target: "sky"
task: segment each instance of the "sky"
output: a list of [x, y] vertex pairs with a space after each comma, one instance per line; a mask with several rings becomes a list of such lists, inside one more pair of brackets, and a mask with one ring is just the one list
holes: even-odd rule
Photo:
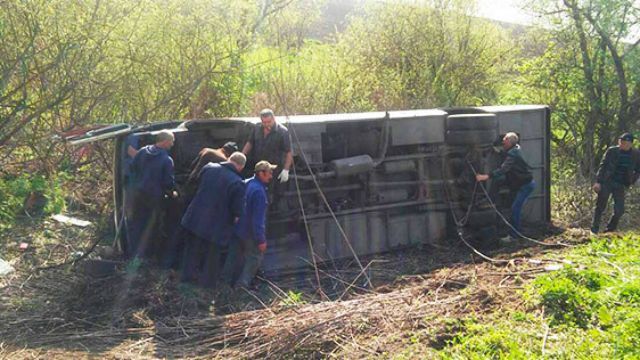
[[[531, 0], [476, 0], [476, 13], [478, 16], [503, 22], [527, 25], [533, 25], [535, 22], [537, 26], [545, 26], [542, 21], [526, 9], [526, 4]], [[640, 24], [631, 27], [630, 33], [623, 41], [629, 43], [634, 43], [640, 40]], [[402, 1], [410, 3], [420, 3], [422, 0], [351, 0], [357, 2], [378, 1], [387, 2]], [[636, 6], [640, 6], [640, 0], [635, 1]]]
[[532, 24], [534, 17], [522, 8], [524, 2], [520, 0], [477, 0], [478, 15], [491, 19], [506, 22], [521, 24]]

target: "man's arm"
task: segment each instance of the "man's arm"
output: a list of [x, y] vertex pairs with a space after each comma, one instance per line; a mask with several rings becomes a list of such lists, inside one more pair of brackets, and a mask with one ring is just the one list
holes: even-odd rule
[[130, 158], [134, 158], [138, 152], [139, 151], [132, 146], [133, 145], [128, 145], [127, 148], [127, 153]]
[[162, 182], [165, 192], [172, 197], [176, 197], [177, 196], [175, 180], [174, 171], [174, 164], [172, 158], [168, 157], [164, 163], [163, 178]]
[[236, 219], [242, 215], [243, 209], [243, 205], [245, 194], [245, 186], [244, 182], [240, 181], [237, 183], [232, 185], [230, 192], [230, 199], [231, 209], [232, 218]]
[[634, 175], [633, 173], [632, 185], [636, 183], [640, 177], [640, 150], [634, 149], [635, 154]]
[[283, 169], [289, 171], [293, 163], [293, 157], [291, 145], [291, 142], [288, 130], [287, 130], [283, 137], [282, 151], [285, 153], [285, 159]]
[[515, 163], [516, 159], [515, 160], [515, 155], [510, 153], [507, 153], [507, 155], [500, 167], [492, 171], [489, 175], [489, 176], [493, 178], [500, 177], [504, 176], [507, 173], [512, 169]]
[[140, 175], [141, 172], [140, 165], [142, 154], [138, 151], [136, 155], [133, 158], [130, 169], [131, 170], [131, 174], [136, 178]]
[[284, 164], [283, 169], [289, 171], [291, 167], [293, 162], [293, 158], [292, 151], [290, 150], [286, 153], [285, 157], [285, 161]]
[[247, 156], [248, 156], [252, 149], [252, 143], [249, 141], [247, 141], [244, 146], [242, 150], [243, 153]]
[[285, 158], [282, 170], [278, 178], [281, 183], [287, 182], [289, 178], [289, 171], [293, 163], [293, 158], [289, 134], [287, 129], [283, 137], [282, 147], [281, 149], [285, 154]]
[[596, 184], [599, 184], [605, 181], [604, 176], [605, 178], [606, 168], [611, 161], [611, 157], [613, 156], [613, 148], [609, 148], [605, 153], [598, 167], [598, 169], [596, 175]]
[[249, 156], [250, 151], [251, 152], [255, 138], [256, 129], [254, 128], [253, 128], [249, 137], [242, 150], [243, 153], [247, 156]]
[[253, 234], [259, 245], [260, 244], [266, 244], [266, 223], [267, 199], [265, 193], [261, 191], [256, 191], [253, 195], [251, 200], [249, 204], [253, 207], [252, 220]]

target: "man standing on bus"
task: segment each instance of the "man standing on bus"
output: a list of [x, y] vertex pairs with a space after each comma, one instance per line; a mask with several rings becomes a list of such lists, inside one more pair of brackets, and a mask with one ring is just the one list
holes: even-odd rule
[[276, 121], [273, 111], [270, 109], [265, 109], [260, 112], [260, 117], [261, 123], [256, 125], [242, 151], [246, 155], [251, 158], [253, 163], [264, 160], [277, 166], [280, 171], [274, 174], [281, 184], [287, 182], [289, 178], [289, 171], [293, 162], [293, 158], [288, 130], [287, 128]]

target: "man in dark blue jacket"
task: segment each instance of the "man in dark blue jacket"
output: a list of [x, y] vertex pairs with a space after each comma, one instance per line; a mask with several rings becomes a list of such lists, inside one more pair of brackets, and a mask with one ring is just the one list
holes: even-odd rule
[[157, 134], [155, 144], [143, 147], [136, 154], [131, 165], [131, 174], [133, 178], [133, 190], [134, 188], [132, 221], [128, 236], [128, 257], [148, 257], [152, 255], [153, 245], [157, 240], [160, 226], [163, 220], [164, 209], [163, 204], [165, 197], [178, 197], [175, 189], [174, 170], [174, 163], [168, 152], [174, 143], [174, 136], [171, 132], [164, 130]]
[[[121, 160], [122, 171], [124, 176], [123, 209], [123, 220], [127, 229], [129, 229], [132, 223], [134, 210], [134, 180], [132, 174], [132, 166], [133, 160], [137, 154], [140, 147], [139, 144], [139, 138], [133, 134], [130, 134], [124, 139]], [[125, 254], [129, 254], [132, 252], [125, 247], [130, 243], [128, 241], [123, 249]]]
[[488, 174], [476, 174], [476, 181], [485, 181], [491, 178], [504, 182], [515, 196], [511, 209], [511, 226], [508, 237], [501, 239], [507, 242], [521, 237], [521, 214], [523, 206], [535, 188], [535, 182], [532, 175], [530, 167], [523, 158], [521, 149], [518, 144], [519, 138], [517, 134], [512, 131], [504, 135], [502, 142], [503, 148], [507, 153], [502, 165]]
[[231, 243], [223, 275], [226, 281], [230, 283], [230, 276], [240, 248], [244, 254], [244, 266], [235, 286], [248, 288], [257, 271], [260, 266], [267, 247], [266, 238], [266, 218], [268, 203], [266, 187], [272, 179], [274, 170], [277, 166], [265, 161], [260, 161], [254, 166], [255, 176], [247, 180], [247, 187], [244, 199], [242, 213], [236, 227], [236, 239]]
[[632, 134], [628, 133], [623, 133], [618, 140], [618, 146], [610, 147], [606, 152], [599, 166], [596, 178], [596, 182], [593, 186], [593, 190], [598, 193], [595, 212], [592, 220], [591, 233], [598, 233], [602, 214], [606, 207], [610, 197], [613, 197], [614, 207], [614, 211], [606, 227], [607, 232], [616, 230], [619, 221], [625, 210], [625, 195], [626, 189], [637, 181], [640, 175], [640, 152], [632, 147], [634, 138]]
[[182, 279], [187, 282], [196, 278], [202, 259], [205, 254], [204, 265], [199, 279], [202, 286], [214, 287], [217, 279], [221, 249], [228, 246], [234, 225], [237, 221], [241, 214], [245, 185], [240, 175], [246, 162], [246, 156], [238, 151], [229, 156], [229, 161], [221, 163], [209, 163], [202, 168], [198, 189], [181, 222], [186, 246], [185, 248]]

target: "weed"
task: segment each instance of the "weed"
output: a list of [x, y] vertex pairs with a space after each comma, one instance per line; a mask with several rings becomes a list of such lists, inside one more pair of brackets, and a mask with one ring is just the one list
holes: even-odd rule
[[540, 277], [533, 282], [531, 290], [530, 291], [534, 293], [531, 297], [536, 304], [544, 306], [546, 311], [552, 318], [551, 325], [554, 326], [563, 324], [576, 325], [583, 328], [587, 327], [591, 320], [593, 313], [593, 307], [596, 300], [593, 295], [591, 288], [598, 288], [600, 283], [599, 278], [590, 274], [582, 274], [570, 267], [566, 267], [556, 273]]
[[297, 306], [306, 303], [306, 302], [303, 298], [303, 294], [300, 292], [290, 290], [286, 292], [286, 297], [283, 298], [282, 302], [284, 306]]

